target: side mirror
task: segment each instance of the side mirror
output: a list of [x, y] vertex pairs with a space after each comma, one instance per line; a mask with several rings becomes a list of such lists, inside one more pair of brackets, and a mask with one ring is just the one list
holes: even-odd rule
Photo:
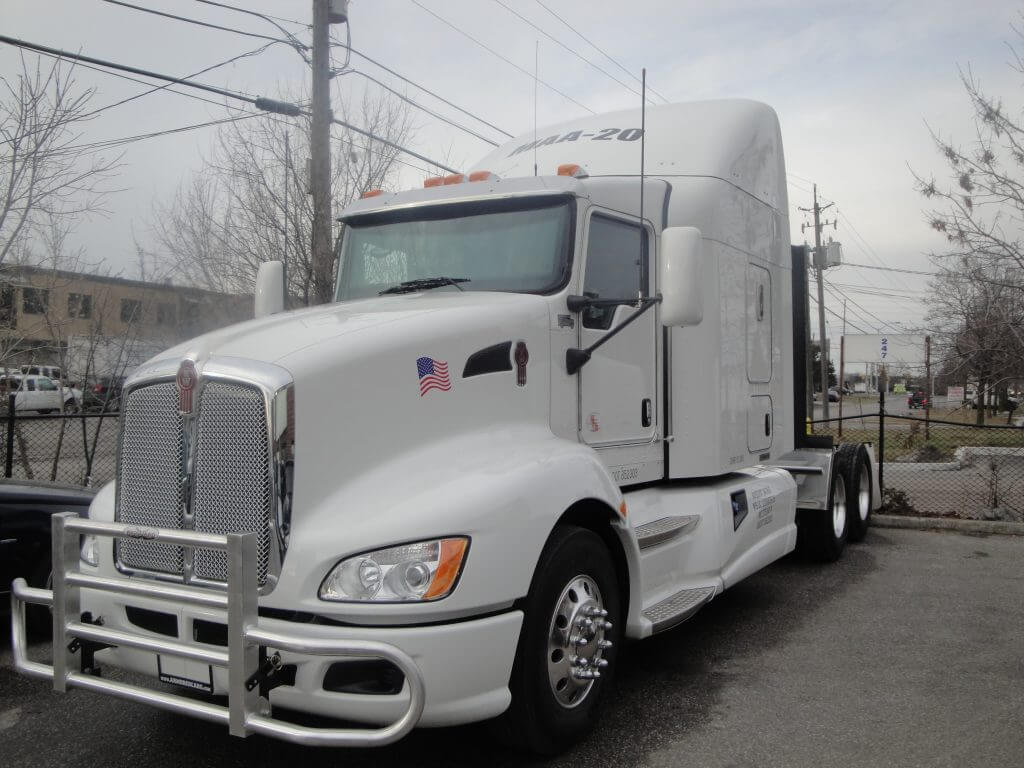
[[700, 324], [703, 317], [703, 253], [702, 236], [699, 229], [692, 227], [672, 227], [662, 231], [659, 270], [660, 291], [662, 296], [661, 309], [662, 324], [666, 326], [691, 326]]
[[261, 264], [257, 274], [255, 290], [254, 317], [259, 318], [284, 311], [284, 269], [282, 261], [268, 261]]

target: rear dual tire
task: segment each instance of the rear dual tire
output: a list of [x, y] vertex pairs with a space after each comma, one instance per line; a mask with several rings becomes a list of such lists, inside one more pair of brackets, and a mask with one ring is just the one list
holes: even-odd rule
[[847, 542], [860, 542], [865, 538], [870, 522], [873, 485], [868, 453], [864, 445], [857, 443], [845, 443], [840, 445], [834, 456], [828, 508], [825, 513], [811, 510], [801, 510], [799, 521], [798, 550], [808, 558], [825, 562], [833, 562], [841, 556]]
[[836, 456], [839, 471], [843, 473], [847, 496], [846, 504], [848, 540], [852, 542], [862, 542], [870, 525], [873, 485], [868, 453], [864, 444], [841, 444]]

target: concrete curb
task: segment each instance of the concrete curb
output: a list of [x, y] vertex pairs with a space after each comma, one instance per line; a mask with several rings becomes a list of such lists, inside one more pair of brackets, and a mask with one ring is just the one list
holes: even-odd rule
[[970, 520], [953, 518], [917, 517], [909, 516], [874, 514], [871, 519], [871, 524], [880, 528], [892, 528], [922, 530], [947, 530], [965, 533], [991, 534], [1024, 536], [1024, 523], [997, 521]]

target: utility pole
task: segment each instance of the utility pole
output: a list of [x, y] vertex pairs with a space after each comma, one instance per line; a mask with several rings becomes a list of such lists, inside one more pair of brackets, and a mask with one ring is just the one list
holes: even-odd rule
[[930, 441], [930, 412], [932, 405], [933, 389], [931, 369], [931, 335], [925, 335], [925, 377], [926, 379], [925, 392], [926, 401], [925, 406], [925, 439]]
[[817, 185], [813, 184], [813, 209], [800, 208], [801, 211], [813, 212], [815, 239], [815, 245], [813, 262], [816, 269], [820, 351], [820, 368], [823, 414], [824, 419], [829, 419], [828, 382], [828, 363], [825, 339], [825, 314], [823, 290], [823, 272], [827, 265], [827, 257], [821, 242], [821, 233], [823, 226], [836, 225], [836, 220], [822, 222], [820, 218], [820, 212], [834, 206], [834, 202], [823, 207], [818, 204]]
[[284, 214], [282, 263], [283, 267], [284, 297], [284, 307], [287, 311], [290, 307], [288, 283], [288, 248], [289, 226], [289, 195], [291, 160], [290, 151], [290, 139], [289, 132], [286, 128], [284, 136], [285, 151], [284, 164], [284, 185], [283, 200]]
[[838, 436], [842, 438], [843, 421], [842, 423], [845, 382], [845, 342], [846, 320], [846, 301], [844, 298], [843, 307], [843, 326], [840, 341], [840, 360], [839, 365], [838, 388], [839, 395], [838, 408], [839, 423], [838, 424]]
[[312, 303], [325, 303], [330, 300], [333, 267], [332, 258], [331, 190], [330, 145], [330, 129], [332, 117], [330, 102], [329, 39], [329, 0], [312, 0], [313, 21], [312, 86], [312, 115], [310, 133], [310, 188], [313, 210], [311, 253], [312, 257]]

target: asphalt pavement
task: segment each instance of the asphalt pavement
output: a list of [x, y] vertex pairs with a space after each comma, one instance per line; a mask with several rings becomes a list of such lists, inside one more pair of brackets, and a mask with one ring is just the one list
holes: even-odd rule
[[[572, 751], [545, 764], [552, 766], [698, 766], [730, 768], [861, 766], [1021, 767], [1024, 754], [1024, 537], [872, 529], [865, 543], [849, 548], [840, 563], [818, 566], [787, 557], [722, 595], [684, 626], [626, 648], [618, 662], [615, 693], [596, 733]], [[303, 748], [259, 737], [235, 740], [218, 726], [80, 691], [54, 694], [46, 684], [15, 675], [7, 648], [0, 655], [0, 763], [7, 768], [65, 766], [150, 768], [160, 766], [489, 766], [534, 765], [530, 759], [497, 746], [482, 726], [417, 731], [397, 745], [368, 751]]]

